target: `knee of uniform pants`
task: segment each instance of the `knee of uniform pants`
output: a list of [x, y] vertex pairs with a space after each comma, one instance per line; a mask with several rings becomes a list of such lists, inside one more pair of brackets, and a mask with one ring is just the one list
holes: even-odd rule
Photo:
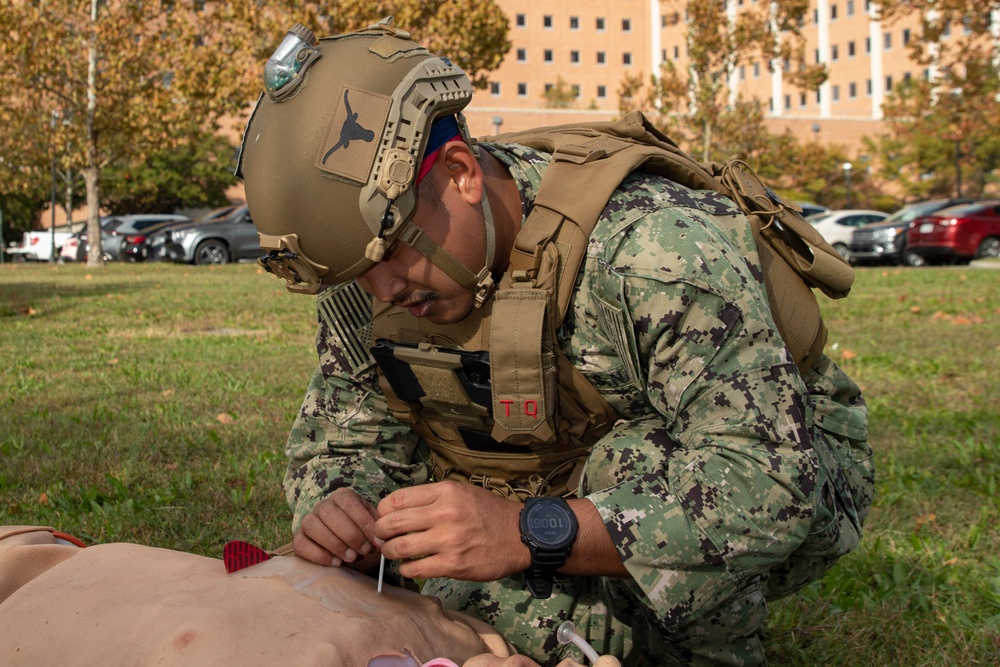
[[531, 658], [544, 667], [556, 664], [566, 657], [571, 657], [585, 665], [584, 655], [572, 645], [560, 645], [556, 638], [556, 630], [566, 619], [573, 622], [577, 631], [600, 655], [613, 655], [621, 660], [631, 649], [631, 629], [613, 617], [603, 595], [600, 578], [557, 577], [552, 596], [547, 599], [535, 599], [528, 593], [519, 577], [512, 577], [492, 582], [468, 582], [445, 579], [428, 580], [421, 592], [439, 598], [445, 608], [467, 614], [490, 624], [514, 645], [518, 652]]
[[679, 664], [694, 667], [732, 666], [737, 667], [758, 667], [766, 664], [762, 641], [762, 637], [767, 617], [767, 608], [762, 583], [741, 592], [715, 609], [694, 619], [666, 635], [659, 635], [669, 643], [679, 657]]

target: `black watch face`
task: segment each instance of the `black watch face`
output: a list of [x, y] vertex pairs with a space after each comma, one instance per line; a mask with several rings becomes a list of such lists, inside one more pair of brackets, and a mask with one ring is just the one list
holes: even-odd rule
[[533, 541], [542, 547], [559, 548], [571, 541], [575, 533], [574, 528], [575, 518], [567, 506], [559, 503], [538, 502], [530, 505], [526, 510], [524, 520], [525, 526]]

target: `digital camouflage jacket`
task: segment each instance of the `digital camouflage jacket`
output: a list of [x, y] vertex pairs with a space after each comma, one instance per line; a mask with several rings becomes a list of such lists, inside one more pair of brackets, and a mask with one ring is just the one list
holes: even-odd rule
[[[771, 319], [749, 227], [736, 237], [719, 220], [742, 215], [730, 200], [714, 192], [694, 191], [653, 176], [633, 172], [619, 187], [593, 232], [571, 306], [559, 330], [559, 346], [623, 418], [595, 447], [577, 493], [596, 505], [632, 579], [612, 582], [613, 596], [644, 610], [652, 634], [678, 626], [715, 608], [749, 586], [763, 586], [770, 596], [785, 594], [815, 578], [855, 545], [874, 490], [866, 408], [857, 386], [824, 355], [804, 377], [790, 358]], [[296, 528], [314, 505], [338, 487], [350, 487], [374, 502], [400, 487], [429, 481], [425, 448], [416, 436], [391, 416], [379, 389], [373, 365], [353, 374], [345, 363], [343, 326], [327, 317], [319, 294], [318, 365], [288, 440], [285, 486]], [[482, 146], [506, 165], [517, 182], [526, 216], [549, 157], [521, 146]]]

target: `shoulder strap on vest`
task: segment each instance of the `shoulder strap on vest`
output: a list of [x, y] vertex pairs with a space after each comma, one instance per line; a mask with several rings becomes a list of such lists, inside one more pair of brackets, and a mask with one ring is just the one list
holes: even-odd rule
[[826, 335], [812, 289], [816, 287], [832, 298], [846, 297], [853, 282], [853, 270], [801, 215], [801, 209], [777, 196], [743, 161], [702, 164], [688, 155], [637, 111], [618, 121], [555, 126], [489, 137], [482, 140], [521, 144], [553, 155], [536, 196], [530, 219], [516, 239], [510, 267], [514, 279], [535, 280], [542, 262], [543, 248], [554, 241], [559, 247], [560, 261], [557, 301], [559, 322], [565, 316], [574, 282], [571, 278], [581, 265], [589, 236], [614, 191], [630, 172], [641, 169], [693, 189], [717, 191], [733, 200], [748, 218], [758, 247], [772, 312], [781, 333], [801, 369], [813, 363], [825, 344]]

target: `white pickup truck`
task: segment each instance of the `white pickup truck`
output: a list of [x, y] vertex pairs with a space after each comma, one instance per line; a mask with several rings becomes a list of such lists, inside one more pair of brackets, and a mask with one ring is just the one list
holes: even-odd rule
[[[20, 245], [9, 247], [5, 250], [12, 260], [18, 260], [49, 261], [52, 257], [52, 231], [38, 231], [24, 232]], [[64, 244], [73, 236], [73, 232], [63, 231], [55, 231], [55, 237], [56, 257]]]

